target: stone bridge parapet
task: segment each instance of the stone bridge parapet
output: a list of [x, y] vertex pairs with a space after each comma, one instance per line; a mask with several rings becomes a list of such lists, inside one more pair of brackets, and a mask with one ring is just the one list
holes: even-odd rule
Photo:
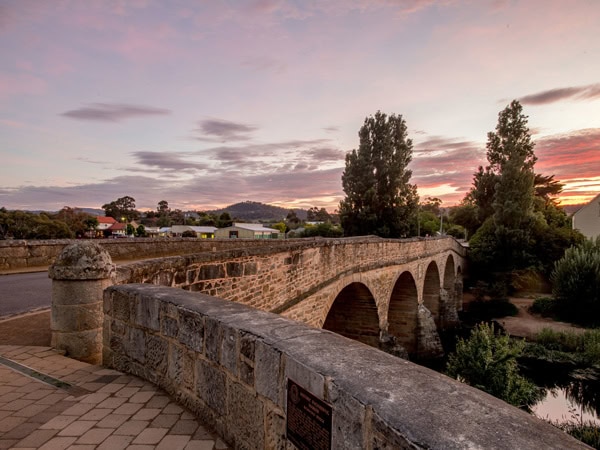
[[[424, 357], [436, 356], [442, 351], [435, 327], [445, 328], [456, 323], [456, 308], [460, 308], [465, 250], [454, 238], [390, 240], [373, 237], [253, 242], [237, 242], [238, 248], [219, 250], [215, 247], [205, 252], [140, 261], [119, 265], [106, 281], [95, 281], [98, 286], [146, 283], [184, 289], [221, 298], [262, 310], [277, 313], [319, 328], [325, 328], [376, 347], [391, 340], [404, 347], [409, 354]], [[72, 306], [80, 298], [80, 288], [72, 296], [64, 289], [76, 284], [62, 282], [65, 262], [73, 251], [67, 247], [50, 270], [57, 297], [53, 304]], [[82, 319], [87, 310], [82, 310], [80, 314], [71, 314], [78, 321], [68, 330], [53, 325], [54, 342], [68, 342], [71, 338], [58, 339], [62, 332], [80, 329], [90, 323], [97, 324], [97, 318]], [[108, 253], [95, 242], [83, 241], [71, 247], [92, 247], [98, 252]], [[66, 351], [81, 355], [83, 350], [64, 347]], [[71, 263], [87, 265], [90, 258]], [[86, 303], [98, 303], [97, 294]], [[75, 274], [93, 270], [76, 268]]]
[[432, 371], [328, 331], [316, 329], [284, 317], [201, 294], [146, 284], [132, 284], [111, 287], [104, 291], [104, 364], [141, 377], [160, 386], [216, 430], [235, 449], [278, 449], [293, 448], [287, 437], [287, 379], [291, 380], [331, 406], [331, 449], [504, 449], [537, 450], [541, 448], [575, 449], [588, 447], [553, 426], [487, 394]]

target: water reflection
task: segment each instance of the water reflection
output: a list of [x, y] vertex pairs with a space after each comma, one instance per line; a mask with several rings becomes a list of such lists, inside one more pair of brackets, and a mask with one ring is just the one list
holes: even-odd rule
[[574, 421], [578, 422], [592, 421], [600, 426], [600, 368], [575, 369], [570, 365], [551, 363], [544, 361], [536, 361], [528, 360], [522, 367], [523, 372], [539, 386], [546, 390], [546, 396], [532, 407], [532, 411], [536, 416], [554, 421]]

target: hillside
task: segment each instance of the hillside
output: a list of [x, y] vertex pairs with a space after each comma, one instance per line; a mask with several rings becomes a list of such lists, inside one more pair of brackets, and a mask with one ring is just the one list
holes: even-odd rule
[[[221, 209], [206, 212], [219, 215], [227, 211], [233, 219], [234, 218], [246, 221], [280, 221], [286, 218], [286, 217], [291, 210], [284, 208], [258, 202], [246, 201], [231, 205]], [[293, 209], [301, 220], [306, 220], [307, 211], [302, 209]]]

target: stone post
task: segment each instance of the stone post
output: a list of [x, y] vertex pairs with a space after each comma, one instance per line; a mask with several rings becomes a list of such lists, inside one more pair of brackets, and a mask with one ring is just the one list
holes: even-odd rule
[[116, 267], [107, 251], [92, 241], [83, 241], [66, 246], [49, 269], [49, 276], [52, 280], [52, 306], [51, 323], [52, 339], [51, 344], [54, 349], [66, 351], [67, 356], [93, 364], [100, 364], [102, 359], [103, 291], [113, 284], [112, 279], [115, 273]]

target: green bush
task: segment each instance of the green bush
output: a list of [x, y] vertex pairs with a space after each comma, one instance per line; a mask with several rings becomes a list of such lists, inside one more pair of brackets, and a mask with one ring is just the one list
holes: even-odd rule
[[593, 422], [589, 421], [580, 422], [578, 421], [570, 421], [563, 423], [554, 423], [552, 424], [561, 429], [570, 435], [595, 449], [600, 449], [600, 426]]
[[469, 303], [465, 306], [465, 309], [472, 321], [488, 321], [497, 318], [509, 316], [516, 316], [518, 312], [518, 308], [507, 300], [499, 300], [494, 299], [490, 300], [476, 300]]
[[539, 314], [545, 317], [554, 317], [556, 313], [556, 302], [554, 298], [550, 297], [539, 297], [534, 300], [533, 304], [529, 308], [529, 312], [535, 314]]
[[549, 350], [557, 351], [576, 354], [579, 361], [588, 365], [600, 365], [600, 329], [587, 330], [583, 333], [569, 332], [557, 332], [546, 328], [539, 332], [535, 337], [535, 342]]
[[558, 311], [561, 317], [579, 323], [592, 325], [600, 323], [600, 237], [594, 241], [588, 240], [577, 246], [569, 248], [561, 259], [555, 263], [551, 278], [553, 285], [553, 294], [556, 299]]
[[541, 396], [541, 390], [528, 380], [519, 374], [517, 359], [522, 353], [525, 344], [524, 341], [513, 341], [506, 335], [495, 335], [492, 325], [482, 323], [473, 329], [468, 340], [459, 339], [455, 352], [449, 356], [446, 372], [449, 376], [460, 379], [468, 384], [493, 395], [511, 404], [528, 410]]

